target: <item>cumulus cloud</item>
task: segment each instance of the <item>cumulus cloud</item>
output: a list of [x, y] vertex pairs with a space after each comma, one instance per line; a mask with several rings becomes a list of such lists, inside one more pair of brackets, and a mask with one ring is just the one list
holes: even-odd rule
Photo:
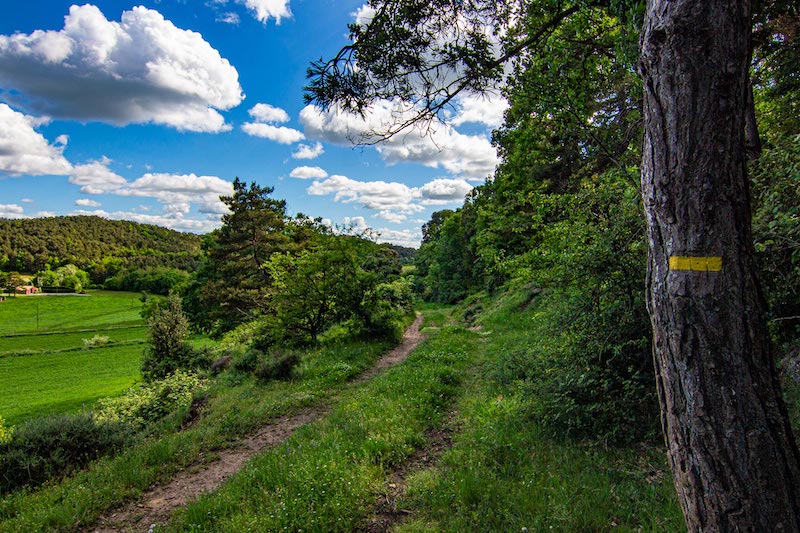
[[334, 195], [334, 201], [340, 201], [346, 203], [357, 203], [368, 209], [379, 210], [389, 210], [403, 212], [413, 212], [423, 209], [412, 202], [422, 196], [419, 190], [398, 182], [372, 181], [357, 181], [341, 175], [334, 175], [322, 181], [315, 181], [307, 188], [307, 192], [312, 195]]
[[408, 214], [424, 211], [426, 205], [450, 204], [463, 201], [464, 196], [473, 188], [465, 181], [458, 179], [436, 179], [420, 187], [410, 187], [400, 182], [370, 181], [360, 181], [351, 179], [345, 176], [333, 175], [326, 179], [314, 181], [306, 190], [310, 195], [333, 195], [334, 201], [346, 203], [357, 203], [364, 207], [378, 212], [375, 216], [394, 223], [406, 222]]
[[457, 111], [453, 116], [448, 119], [448, 123], [457, 126], [467, 123], [474, 123], [483, 124], [492, 128], [498, 128], [503, 124], [504, 116], [504, 112], [508, 109], [509, 105], [508, 101], [504, 98], [499, 96], [475, 96], [460, 97], [456, 103]]
[[263, 103], [258, 103], [251, 108], [248, 112], [252, 118], [260, 122], [271, 123], [276, 122], [281, 123], [289, 121], [289, 116], [286, 110]]
[[166, 227], [178, 231], [182, 231], [200, 233], [206, 233], [220, 226], [219, 218], [201, 219], [186, 218], [183, 213], [178, 212], [172, 213], [166, 213], [162, 215], [153, 215], [145, 214], [129, 211], [122, 211], [108, 212], [104, 210], [76, 210], [69, 213], [71, 215], [78, 215], [97, 216], [114, 220], [131, 220], [139, 223], [156, 225]]
[[305, 137], [302, 132], [291, 128], [280, 126], [275, 126], [274, 123], [281, 123], [289, 121], [289, 115], [285, 110], [262, 103], [258, 103], [248, 111], [256, 122], [246, 122], [240, 128], [249, 135], [268, 139], [283, 144], [291, 144], [303, 140]]
[[440, 200], [450, 202], [463, 200], [465, 196], [473, 187], [463, 180], [453, 179], [443, 179], [439, 178], [427, 183], [420, 188], [421, 193], [424, 198], [432, 200]]
[[85, 207], [100, 207], [102, 204], [99, 202], [89, 199], [84, 199], [79, 199], [74, 202], [76, 206]]
[[243, 0], [244, 5], [252, 12], [256, 19], [265, 24], [271, 18], [275, 19], [276, 24], [280, 24], [282, 18], [290, 18], [292, 16], [289, 5], [289, 0]]
[[297, 167], [291, 171], [290, 176], [295, 178], [302, 179], [322, 179], [328, 177], [328, 173], [323, 169], [319, 167], [313, 166], [301, 166]]
[[117, 191], [127, 184], [127, 180], [110, 170], [108, 166], [112, 161], [107, 158], [101, 158], [100, 160], [94, 161], [81, 165], [76, 165], [73, 169], [68, 181], [73, 184], [81, 187], [80, 192], [87, 194], [102, 194]]
[[189, 131], [216, 132], [231, 130], [219, 112], [240, 104], [243, 96], [236, 69], [198, 33], [178, 28], [156, 11], [139, 6], [122, 13], [120, 22], [109, 21], [95, 5], [71, 6], [62, 30], [0, 36], [0, 82], [7, 100], [23, 103], [35, 112], [58, 118], [106, 122], [118, 125], [151, 122]]
[[15, 204], [0, 204], [0, 218], [20, 218], [24, 217], [24, 209], [22, 206]]
[[369, 225], [364, 217], [358, 216], [354, 217], [344, 217], [343, 222], [344, 228], [349, 228], [354, 232], [359, 233], [371, 231], [377, 242], [383, 242], [412, 247], [417, 247], [421, 238], [421, 232], [417, 230], [416, 231], [408, 230], [395, 230], [387, 228], [374, 228]]
[[270, 124], [246, 122], [242, 125], [241, 129], [249, 135], [264, 138], [283, 144], [291, 144], [305, 139], [304, 133], [291, 128], [280, 126], [275, 126]]
[[[432, 168], [443, 168], [453, 174], [458, 174], [470, 179], [481, 180], [493, 172], [499, 161], [495, 150], [486, 136], [461, 134], [450, 125], [438, 122], [427, 127], [418, 125], [374, 146], [388, 165], [400, 162], [416, 162]], [[414, 110], [399, 102], [382, 101], [374, 104], [364, 117], [332, 108], [324, 111], [317, 106], [309, 105], [300, 112], [300, 119], [308, 137], [342, 145], [351, 144], [354, 140], [372, 142], [379, 140], [373, 132], [384, 131], [391, 125], [410, 117]]]
[[0, 103], [0, 172], [13, 176], [26, 175], [67, 175], [73, 167], [62, 155], [64, 142], [58, 145], [49, 143], [46, 138], [34, 129], [47, 121], [14, 111], [8, 105]]
[[318, 142], [313, 145], [299, 144], [296, 152], [292, 153], [292, 157], [296, 159], [314, 159], [324, 153], [322, 143]]
[[232, 183], [215, 176], [197, 176], [193, 173], [187, 174], [148, 173], [128, 184], [113, 193], [124, 196], [149, 197], [161, 202], [170, 213], [185, 213], [189, 211], [189, 204], [196, 203], [201, 204], [201, 212], [208, 213], [224, 213], [228, 211], [225, 206], [219, 199], [219, 195], [229, 195], [233, 193]]

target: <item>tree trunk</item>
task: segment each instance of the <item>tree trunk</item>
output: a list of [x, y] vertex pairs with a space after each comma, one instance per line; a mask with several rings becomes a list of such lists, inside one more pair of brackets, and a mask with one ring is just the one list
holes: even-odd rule
[[750, 226], [751, 219], [746, 171], [745, 136], [750, 40], [750, 2], [746, 0], [649, 0], [643, 32], [640, 71], [644, 81], [645, 136], [643, 148], [642, 181], [650, 254], [648, 270], [648, 307], [653, 325], [656, 377], [669, 460], [689, 531], [800, 531], [800, 458], [786, 414], [771, 353], [764, 312], [765, 305], [755, 274]]

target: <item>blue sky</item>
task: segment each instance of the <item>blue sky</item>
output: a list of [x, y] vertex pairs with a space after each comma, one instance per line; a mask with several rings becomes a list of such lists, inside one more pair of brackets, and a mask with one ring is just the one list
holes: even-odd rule
[[339, 225], [374, 228], [380, 240], [416, 247], [421, 237], [420, 227], [435, 210], [460, 206], [465, 192], [489, 176], [498, 160], [489, 142], [491, 128], [499, 126], [504, 105], [499, 99], [462, 98], [444, 123], [437, 123], [429, 134], [413, 131], [376, 146], [354, 147], [349, 140], [389, 119], [400, 103], [378, 102], [366, 119], [304, 105], [305, 71], [311, 61], [332, 56], [346, 41], [347, 23], [369, 19], [370, 11], [358, 0], [169, 0], [138, 2], [100, 1], [90, 4], [33, 0], [17, 3], [0, 19], [0, 217], [13, 218], [95, 213], [108, 218], [134, 220], [202, 234], [218, 226], [223, 207], [217, 196], [230, 192], [234, 177], [275, 188], [274, 197], [287, 200], [290, 215], [300, 212]]

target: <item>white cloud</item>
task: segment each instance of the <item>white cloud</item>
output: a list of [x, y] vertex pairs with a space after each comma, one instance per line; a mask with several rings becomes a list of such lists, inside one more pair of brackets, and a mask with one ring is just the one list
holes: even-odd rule
[[357, 11], [351, 14], [355, 18], [355, 23], [359, 25], [366, 25], [370, 23], [374, 17], [376, 12], [375, 8], [374, 8], [367, 4], [363, 4]]
[[351, 228], [353, 232], [358, 233], [367, 231], [371, 231], [377, 242], [382, 242], [391, 243], [403, 246], [414, 247], [418, 247], [421, 237], [421, 231], [403, 230], [394, 230], [387, 228], [374, 228], [369, 226], [364, 217], [359, 216], [355, 217], [344, 217], [343, 222], [344, 228]]
[[220, 226], [221, 224], [218, 218], [214, 219], [199, 219], [187, 218], [181, 213], [168, 213], [161, 215], [151, 215], [128, 211], [123, 211], [109, 212], [102, 210], [75, 210], [68, 214], [73, 215], [82, 215], [97, 216], [114, 220], [131, 220], [139, 223], [156, 225], [166, 227], [178, 231], [185, 231], [199, 233], [206, 233]]
[[269, 124], [247, 122], [242, 125], [241, 129], [249, 135], [264, 138], [283, 144], [291, 144], [306, 139], [302, 132], [291, 128], [274, 126]]
[[381, 218], [394, 223], [401, 223], [407, 220], [408, 217], [404, 214], [396, 213], [392, 211], [384, 210], [375, 215], [377, 218]]
[[227, 12], [219, 15], [216, 19], [217, 22], [222, 22], [234, 25], [238, 25], [240, 23], [240, 19], [238, 14], [233, 12]]
[[400, 182], [370, 181], [358, 181], [339, 175], [333, 175], [326, 179], [314, 181], [306, 190], [310, 195], [333, 195], [334, 202], [357, 203], [365, 208], [377, 211], [376, 217], [396, 223], [405, 222], [409, 214], [425, 211], [425, 206], [460, 203], [472, 188], [465, 180], [438, 178], [420, 187], [410, 187]]
[[29, 198], [22, 198], [20, 201], [24, 203], [33, 203], [34, 201], [33, 199]]
[[147, 197], [154, 198], [166, 206], [170, 206], [171, 211], [188, 212], [188, 205], [192, 203], [200, 203], [203, 213], [226, 213], [224, 205], [219, 199], [219, 195], [231, 195], [234, 191], [231, 183], [215, 176], [197, 176], [193, 174], [180, 174], [148, 173], [115, 192], [115, 194], [126, 196]]
[[427, 183], [420, 188], [423, 197], [432, 200], [439, 200], [451, 202], [454, 201], [462, 201], [467, 193], [471, 191], [473, 187], [463, 180], [453, 179], [443, 179], [439, 178]]
[[71, 170], [72, 166], [62, 155], [63, 146], [51, 145], [44, 136], [33, 129], [45, 121], [15, 111], [5, 104], [0, 103], [0, 172], [13, 176], [26, 175], [67, 175]]
[[275, 19], [276, 24], [280, 24], [282, 18], [290, 18], [292, 16], [289, 5], [289, 0], [240, 0], [254, 15], [256, 19], [265, 24], [271, 18]]
[[297, 167], [291, 171], [290, 176], [295, 178], [302, 179], [322, 179], [328, 177], [328, 173], [323, 169], [319, 167], [305, 166]]
[[253, 119], [260, 122], [269, 123], [275, 123], [273, 122], [283, 123], [289, 121], [289, 115], [285, 110], [263, 103], [256, 103], [248, 112]]
[[324, 153], [322, 143], [318, 142], [313, 145], [299, 144], [296, 152], [292, 153], [292, 157], [296, 159], [314, 159]]
[[498, 128], [503, 124], [504, 118], [504, 112], [508, 109], [509, 105], [508, 101], [504, 98], [499, 96], [486, 97], [488, 96], [473, 95], [459, 98], [457, 102], [457, 111], [455, 115], [448, 119], [448, 123], [457, 126], [467, 123], [475, 123], [484, 124], [492, 128]]
[[315, 181], [307, 188], [307, 192], [312, 195], [334, 195], [334, 201], [340, 201], [346, 203], [357, 203], [368, 209], [379, 210], [387, 210], [403, 212], [415, 212], [423, 209], [412, 202], [422, 196], [419, 190], [398, 182], [372, 181], [367, 182], [354, 180], [340, 175], [333, 175], [323, 181]]
[[[110, 194], [133, 197], [153, 198], [163, 205], [167, 213], [190, 213], [191, 205], [197, 203], [199, 212], [206, 214], [223, 214], [228, 212], [227, 207], [218, 198], [222, 195], [231, 195], [233, 191], [232, 183], [215, 176], [199, 176], [192, 174], [147, 173], [131, 182], [111, 171], [108, 167], [111, 161], [107, 157], [101, 160], [74, 167], [74, 174], [69, 177], [70, 183], [81, 186], [80, 192], [88, 194]], [[80, 200], [75, 204], [86, 207], [99, 207], [91, 204], [87, 200]]]
[[[469, 179], [482, 180], [492, 173], [499, 161], [495, 150], [486, 136], [462, 134], [449, 125], [437, 122], [427, 127], [420, 124], [375, 145], [376, 149], [390, 166], [399, 162], [416, 162], [432, 168], [443, 168], [453, 174], [459, 174]], [[391, 125], [410, 117], [414, 110], [403, 103], [382, 101], [372, 105], [365, 118], [332, 108], [324, 111], [315, 106], [308, 105], [300, 112], [300, 119], [309, 138], [323, 140], [336, 144], [347, 145], [355, 141], [374, 142], [378, 140], [373, 132], [384, 131]]]
[[22, 206], [15, 204], [0, 204], [0, 218], [24, 218], [24, 209]]
[[79, 199], [75, 201], [75, 205], [83, 207], [100, 207], [102, 204], [99, 202], [89, 199], [84, 199]]
[[100, 160], [81, 165], [76, 165], [73, 169], [68, 181], [72, 184], [81, 186], [80, 192], [87, 194], [103, 194], [117, 191], [127, 184], [126, 180], [109, 169], [108, 166], [111, 162], [107, 157]]
[[37, 112], [59, 118], [106, 122], [118, 125], [153, 122], [188, 131], [217, 132], [230, 130], [219, 111], [229, 109], [239, 104], [243, 98], [236, 69], [196, 32], [179, 29], [157, 12], [140, 6], [122, 13], [120, 22], [109, 21], [96, 6], [88, 5], [71, 7], [62, 30], [0, 36], [0, 84], [8, 101], [19, 101]]

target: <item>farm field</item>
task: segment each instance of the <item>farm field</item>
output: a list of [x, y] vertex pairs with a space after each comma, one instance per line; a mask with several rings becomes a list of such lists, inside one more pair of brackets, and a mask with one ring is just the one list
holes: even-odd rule
[[[40, 296], [9, 298], [0, 304], [0, 408], [0, 414], [12, 425], [36, 416], [77, 411], [102, 397], [116, 395], [138, 381], [142, 354], [148, 331], [139, 314], [141, 304], [138, 293], [94, 291], [85, 296]], [[108, 337], [108, 343], [87, 349], [84, 339], [90, 339], [96, 335]]]
[[138, 293], [105, 291], [91, 291], [85, 295], [22, 296], [6, 298], [0, 305], [0, 336], [37, 333], [76, 331], [86, 331], [144, 324], [139, 314], [141, 307]]

